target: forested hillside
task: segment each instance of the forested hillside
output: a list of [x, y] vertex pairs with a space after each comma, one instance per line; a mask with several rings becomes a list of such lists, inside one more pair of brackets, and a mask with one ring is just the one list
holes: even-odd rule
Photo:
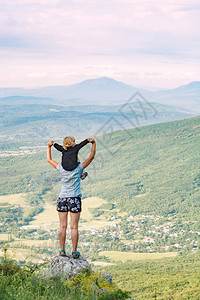
[[[98, 158], [94, 165], [93, 170], [89, 171], [90, 179], [84, 183], [84, 195], [96, 195], [108, 200], [110, 203], [114, 203], [120, 211], [124, 211], [134, 215], [141, 214], [147, 214], [176, 217], [183, 220], [192, 221], [198, 221], [200, 214], [199, 209], [200, 187], [199, 145], [200, 135], [200, 117], [178, 121], [147, 126], [125, 131], [114, 132], [105, 136], [98, 140], [99, 152]], [[196, 222], [195, 229], [200, 229], [200, 224]]]
[[[89, 197], [97, 197], [92, 201], [104, 200], [99, 203], [91, 203], [93, 208], [89, 209], [95, 221], [104, 223], [113, 222], [110, 226], [103, 229], [90, 224], [87, 232], [87, 224], [85, 234], [81, 237], [84, 251], [89, 251], [88, 256], [92, 255], [100, 259], [100, 251], [110, 251], [159, 252], [182, 252], [186, 253], [198, 249], [200, 225], [199, 220], [200, 213], [199, 209], [200, 177], [199, 155], [200, 117], [178, 121], [164, 123], [115, 132], [101, 136], [95, 137], [97, 141], [97, 153], [94, 161], [88, 169], [89, 176], [82, 183], [83, 193], [83, 199]], [[15, 236], [32, 237], [31, 231], [19, 229], [19, 226], [26, 225], [37, 215], [42, 219], [48, 217], [47, 203], [51, 203], [53, 210], [60, 188], [60, 176], [46, 161], [46, 141], [30, 141], [16, 142], [1, 144], [1, 150], [5, 149], [1, 161], [1, 195], [6, 195], [20, 193], [25, 193], [26, 202], [25, 207], [12, 205], [12, 199], [3, 201], [1, 210], [3, 214], [0, 220], [3, 224], [2, 233], [10, 233], [11, 228]], [[89, 144], [80, 151], [79, 156], [82, 162], [89, 154], [90, 146]], [[49, 232], [42, 228], [34, 231], [44, 239], [48, 238]], [[62, 156], [54, 149], [52, 149], [53, 159], [60, 162]], [[93, 244], [87, 245], [91, 242], [90, 233], [91, 226], [96, 234], [92, 236]], [[101, 245], [96, 253], [96, 245]], [[56, 232], [52, 231], [53, 236], [57, 236]], [[54, 210], [51, 215], [55, 215]]]
[[[114, 277], [114, 281], [119, 288], [123, 286], [139, 299], [147, 299], [155, 296], [155, 288], [157, 288], [157, 296], [172, 299], [196, 299], [199, 292], [198, 267], [200, 227], [199, 220], [200, 176], [199, 155], [200, 117], [177, 121], [157, 124], [116, 132], [111, 131], [103, 136], [97, 135], [97, 153], [95, 159], [88, 169], [88, 176], [82, 183], [82, 189], [84, 207], [80, 223], [80, 235], [79, 248], [81, 253], [97, 265], [115, 263], [113, 267], [107, 267]], [[55, 205], [61, 185], [59, 174], [46, 162], [46, 139], [34, 140], [6, 141], [0, 145], [1, 155], [1, 161], [0, 178], [1, 182], [0, 221], [0, 245], [8, 247], [8, 254], [20, 260], [24, 257], [37, 261], [57, 254], [59, 248], [57, 231], [58, 227], [58, 221]], [[81, 161], [88, 157], [91, 145], [87, 144], [80, 152], [79, 156]], [[61, 155], [53, 147], [52, 152], [53, 160], [61, 162]], [[67, 239], [66, 247], [70, 252], [71, 240]], [[119, 265], [119, 261], [126, 261], [126, 263]]]
[[110, 272], [113, 274], [113, 278], [117, 286], [132, 292], [132, 296], [138, 299], [163, 299], [167, 300], [192, 299], [196, 300], [199, 299], [200, 293], [200, 277], [199, 279], [200, 271], [200, 252], [177, 258], [167, 258], [159, 260], [149, 261], [138, 261], [122, 263], [104, 268], [97, 268], [103, 272]]

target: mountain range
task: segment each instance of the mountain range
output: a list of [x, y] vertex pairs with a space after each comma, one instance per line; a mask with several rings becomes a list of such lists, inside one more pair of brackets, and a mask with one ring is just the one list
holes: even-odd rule
[[138, 91], [147, 101], [156, 102], [167, 105], [173, 105], [182, 107], [187, 109], [187, 110], [197, 114], [200, 112], [200, 81], [194, 81], [186, 85], [171, 89], [152, 91], [131, 86], [119, 81], [106, 77], [101, 77], [94, 79], [89, 79], [79, 83], [67, 86], [53, 86], [30, 89], [20, 88], [0, 88], [0, 104], [11, 103], [19, 104], [32, 103], [38, 103], [60, 105], [64, 106], [75, 105], [111, 105], [122, 104], [126, 102]]
[[136, 88], [126, 84], [107, 77], [86, 80], [80, 83], [69, 86], [46, 87], [34, 89], [12, 88], [4, 88], [0, 89], [0, 128], [1, 132], [0, 137], [3, 140], [42, 138], [48, 139], [51, 138], [60, 139], [67, 135], [73, 135], [79, 138], [86, 136], [93, 136], [106, 133], [109, 126], [114, 131], [121, 129], [128, 129], [145, 125], [183, 119], [197, 116], [200, 112], [200, 87], [199, 82], [193, 82], [185, 86], [169, 90], [162, 90], [154, 92]]

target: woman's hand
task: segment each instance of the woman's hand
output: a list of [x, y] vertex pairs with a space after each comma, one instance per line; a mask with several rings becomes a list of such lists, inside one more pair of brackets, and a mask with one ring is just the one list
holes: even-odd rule
[[95, 143], [95, 140], [92, 138], [88, 138], [88, 141], [93, 144]]
[[54, 145], [54, 141], [50, 141], [48, 144], [48, 147], [52, 147], [50, 146]]

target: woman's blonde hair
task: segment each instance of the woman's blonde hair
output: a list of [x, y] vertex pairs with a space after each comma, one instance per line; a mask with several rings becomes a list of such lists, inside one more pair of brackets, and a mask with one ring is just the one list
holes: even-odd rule
[[73, 137], [68, 136], [64, 138], [63, 141], [63, 148], [66, 150], [68, 147], [76, 145], [75, 144], [75, 138]]

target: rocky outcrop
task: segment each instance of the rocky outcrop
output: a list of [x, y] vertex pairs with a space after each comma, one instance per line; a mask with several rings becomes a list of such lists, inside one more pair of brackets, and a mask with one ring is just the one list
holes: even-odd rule
[[85, 271], [86, 269], [90, 269], [91, 272], [93, 272], [89, 263], [83, 256], [78, 257], [80, 258], [75, 259], [70, 255], [66, 255], [68, 256], [57, 256], [54, 258], [53, 259], [50, 267], [50, 271], [48, 273], [48, 277], [60, 276], [64, 276], [66, 280], [70, 280], [75, 277], [80, 273]]
[[[74, 278], [80, 273], [84, 272], [88, 269], [90, 273], [94, 273], [88, 261], [82, 256], [76, 259], [75, 259], [70, 255], [66, 255], [68, 256], [57, 256], [53, 258], [49, 269], [45, 276], [49, 277], [62, 276], [67, 280], [70, 280]], [[106, 273], [101, 276], [110, 284], [112, 284], [112, 276], [110, 273]]]

